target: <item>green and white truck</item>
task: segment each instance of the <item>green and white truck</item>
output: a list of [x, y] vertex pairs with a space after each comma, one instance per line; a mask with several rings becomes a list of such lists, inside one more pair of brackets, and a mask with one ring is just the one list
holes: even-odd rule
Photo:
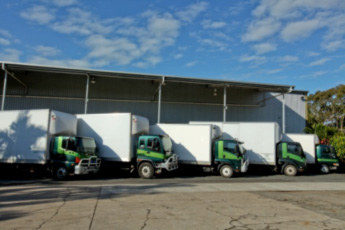
[[278, 124], [274, 122], [196, 122], [189, 122], [192, 124], [213, 124], [219, 126], [222, 131], [222, 139], [238, 139], [243, 141], [243, 146], [247, 150], [246, 155], [249, 160], [250, 165], [254, 168], [271, 168], [288, 176], [295, 176], [299, 172], [304, 172], [306, 169], [306, 157], [300, 143], [292, 141], [282, 141], [282, 135]]
[[80, 137], [76, 136], [77, 122], [77, 116], [48, 109], [42, 109], [40, 110], [24, 110], [0, 111], [0, 163], [7, 164], [17, 165], [18, 167], [51, 170], [55, 178], [60, 179], [64, 179], [70, 174], [88, 174], [98, 172], [102, 160], [96, 156], [96, 145], [94, 139], [86, 137]]
[[186, 168], [192, 168], [196, 166], [203, 169], [205, 171], [215, 171], [220, 173], [223, 177], [230, 178], [236, 173], [247, 172], [249, 161], [245, 159], [245, 150], [242, 145], [242, 143], [237, 140], [231, 139], [218, 139], [221, 135], [219, 127], [212, 125], [201, 125], [179, 124], [158, 124], [150, 126], [150, 132], [159, 135], [169, 135], [173, 143], [174, 152], [178, 155], [180, 164]]
[[118, 168], [125, 168], [133, 170], [137, 170], [141, 178], [149, 179], [153, 177], [155, 173], [160, 174], [162, 170], [171, 171], [178, 169], [178, 159], [177, 155], [172, 153], [172, 144], [169, 136], [155, 135], [150, 133], [148, 119], [140, 116], [134, 115], [130, 113], [107, 113], [105, 114], [89, 114], [77, 115], [78, 119], [78, 135], [85, 136], [89, 136], [94, 138], [99, 149], [98, 153], [104, 163], [108, 166]]
[[314, 168], [325, 174], [330, 172], [330, 170], [337, 170], [340, 163], [338, 158], [337, 158], [335, 149], [331, 145], [319, 144], [319, 138], [314, 134], [283, 134], [282, 141], [290, 141], [299, 142], [302, 146], [306, 156], [307, 163], [309, 168]]

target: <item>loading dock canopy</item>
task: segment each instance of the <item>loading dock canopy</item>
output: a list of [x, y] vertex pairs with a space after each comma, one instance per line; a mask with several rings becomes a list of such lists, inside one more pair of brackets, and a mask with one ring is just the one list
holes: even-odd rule
[[189, 84], [197, 84], [208, 85], [211, 87], [236, 87], [241, 88], [256, 89], [260, 91], [274, 92], [287, 93], [291, 92], [295, 86], [289, 85], [284, 85], [268, 84], [248, 82], [219, 80], [199, 78], [183, 77], [160, 75], [149, 74], [108, 71], [85, 69], [58, 67], [47, 66], [27, 64], [20, 63], [0, 62], [3, 67], [8, 71], [14, 74], [17, 72], [27, 71], [30, 72], [35, 72], [56, 73], [74, 75], [80, 75], [94, 77], [104, 77], [119, 78], [147, 80], [151, 80], [155, 81], [160, 82], [164, 81], [165, 83], [172, 82], [177, 82]]

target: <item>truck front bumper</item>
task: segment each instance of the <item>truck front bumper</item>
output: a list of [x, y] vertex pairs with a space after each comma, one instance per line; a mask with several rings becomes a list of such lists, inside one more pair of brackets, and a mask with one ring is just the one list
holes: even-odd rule
[[99, 171], [101, 163], [101, 159], [96, 157], [92, 157], [90, 158], [85, 158], [80, 160], [79, 164], [75, 166], [74, 173], [78, 175], [85, 174], [97, 173]]
[[241, 166], [241, 173], [244, 173], [248, 171], [249, 163], [249, 159], [242, 159]]
[[168, 158], [165, 162], [157, 164], [156, 167], [156, 168], [165, 169], [168, 171], [172, 171], [177, 169], [178, 167], [178, 156], [175, 154], [174, 154]]

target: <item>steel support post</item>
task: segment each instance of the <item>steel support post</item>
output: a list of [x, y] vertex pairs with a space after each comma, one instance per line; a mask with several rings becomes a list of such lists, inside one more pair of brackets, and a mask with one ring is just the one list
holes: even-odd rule
[[224, 87], [224, 91], [223, 106], [223, 122], [226, 122], [226, 110], [228, 109], [227, 104], [227, 95], [226, 86]]
[[89, 93], [89, 89], [90, 77], [91, 76], [87, 75], [86, 86], [86, 90], [85, 101], [84, 114], [87, 114], [88, 102], [89, 98], [88, 100]]
[[285, 114], [285, 95], [283, 92], [282, 97], [282, 133], [285, 134], [285, 130], [286, 126], [285, 121], [286, 123]]
[[5, 70], [5, 74], [3, 86], [3, 93], [2, 98], [1, 111], [2, 111], [4, 110], [5, 100], [7, 85], [7, 81], [8, 75], [6, 71]]

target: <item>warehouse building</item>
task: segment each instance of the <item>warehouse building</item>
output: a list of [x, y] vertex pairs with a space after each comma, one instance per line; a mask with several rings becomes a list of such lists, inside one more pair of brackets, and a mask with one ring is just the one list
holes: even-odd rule
[[90, 113], [131, 112], [148, 118], [151, 124], [158, 123], [187, 123], [191, 121], [250, 121], [259, 122], [264, 121], [277, 122], [283, 131], [290, 133], [302, 133], [306, 123], [306, 99], [307, 91], [294, 91], [294, 85], [279, 85], [220, 80], [131, 73], [82, 69], [55, 67], [16, 63], [0, 62], [1, 66], [0, 76], [1, 110], [15, 110], [48, 108], [73, 114]]

